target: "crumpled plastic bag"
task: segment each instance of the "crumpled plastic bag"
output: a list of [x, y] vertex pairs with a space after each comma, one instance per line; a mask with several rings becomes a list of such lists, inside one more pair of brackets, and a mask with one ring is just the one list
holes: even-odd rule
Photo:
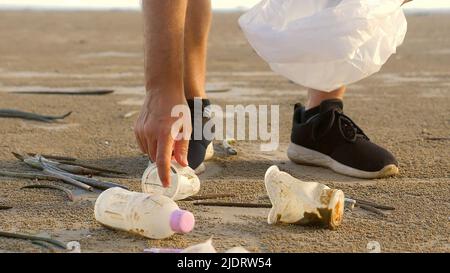
[[360, 80], [378, 71], [403, 41], [407, 30], [407, 22], [401, 6], [404, 0], [263, 0], [239, 18], [239, 23], [249, 42], [258, 54], [269, 64], [273, 71], [299, 84], [309, 88], [325, 91], [331, 91], [343, 86]]

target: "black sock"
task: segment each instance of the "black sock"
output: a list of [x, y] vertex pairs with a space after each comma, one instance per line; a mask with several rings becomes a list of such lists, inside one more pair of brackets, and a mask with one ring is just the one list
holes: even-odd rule
[[[195, 169], [203, 162], [206, 152], [207, 147], [211, 142], [211, 140], [206, 139], [203, 133], [203, 129], [205, 125], [210, 119], [209, 117], [204, 117], [203, 115], [206, 107], [212, 105], [208, 99], [201, 99], [201, 109], [194, 109], [196, 105], [194, 104], [195, 99], [189, 99], [187, 100], [191, 113], [192, 130], [191, 139], [189, 143], [188, 158], [189, 167]], [[201, 127], [197, 128], [194, 124], [195, 110], [202, 112], [196, 114], [202, 116], [202, 122]], [[201, 130], [202, 140], [194, 140], [195, 130]]]

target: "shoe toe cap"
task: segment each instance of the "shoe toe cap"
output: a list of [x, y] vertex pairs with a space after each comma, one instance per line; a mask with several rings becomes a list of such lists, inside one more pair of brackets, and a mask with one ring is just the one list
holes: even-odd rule
[[359, 170], [370, 172], [382, 171], [385, 167], [392, 165], [398, 167], [398, 163], [395, 157], [387, 150], [371, 142], [365, 140], [361, 140], [351, 144], [341, 146], [335, 150], [332, 156], [334, 158], [338, 161], [346, 165]]

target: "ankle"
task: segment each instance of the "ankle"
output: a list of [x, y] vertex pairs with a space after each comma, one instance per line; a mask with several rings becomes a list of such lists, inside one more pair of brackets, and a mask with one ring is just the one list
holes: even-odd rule
[[186, 84], [185, 82], [184, 91], [186, 99], [194, 99], [196, 98], [207, 99], [206, 90], [204, 85], [195, 84], [197, 85], [193, 86], [190, 84]]
[[344, 95], [346, 90], [345, 86], [341, 87], [341, 88], [328, 92], [310, 89], [309, 91], [308, 89], [308, 98], [305, 107], [306, 111], [307, 110], [311, 109], [320, 105], [323, 101], [331, 99], [338, 99], [343, 100]]
[[197, 98], [202, 99], [208, 99], [206, 94], [204, 93], [206, 92], [186, 92], [185, 94], [185, 98], [188, 100], [193, 100]]

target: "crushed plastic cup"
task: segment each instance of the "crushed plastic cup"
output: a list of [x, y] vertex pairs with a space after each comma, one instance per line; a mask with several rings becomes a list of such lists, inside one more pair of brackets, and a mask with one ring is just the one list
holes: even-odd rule
[[284, 223], [304, 225], [319, 224], [329, 227], [331, 229], [335, 229], [342, 223], [344, 210], [344, 194], [341, 190], [331, 189], [327, 186], [316, 182], [304, 182], [291, 176], [288, 173], [280, 171], [277, 166], [272, 166], [266, 171], [265, 178], [265, 186], [272, 205], [267, 220], [269, 224]]
[[218, 253], [212, 244], [212, 237], [205, 242], [188, 247], [182, 250], [180, 253]]
[[157, 168], [156, 163], [150, 163], [148, 167], [145, 171], [142, 177], [141, 183], [142, 187], [142, 192], [150, 194], [158, 194], [166, 196], [170, 198], [175, 201], [184, 199], [188, 197], [192, 196], [198, 193], [200, 189], [200, 181], [194, 170], [188, 166], [187, 167], [183, 167], [176, 162], [172, 160], [171, 167], [171, 183], [168, 188], [164, 188], [159, 177]]
[[242, 247], [235, 247], [231, 248], [224, 252], [227, 253], [251, 253], [248, 250]]
[[[217, 251], [214, 247], [212, 243], [212, 236], [211, 238], [204, 242], [190, 246], [184, 249], [170, 248], [154, 248], [144, 249], [144, 252], [149, 253], [217, 253]], [[224, 253], [250, 253], [249, 251], [242, 247], [238, 246], [239, 247], [234, 247], [229, 249]]]
[[149, 249], [144, 249], [144, 253], [179, 253], [183, 250], [182, 249], [172, 248], [147, 248]]

